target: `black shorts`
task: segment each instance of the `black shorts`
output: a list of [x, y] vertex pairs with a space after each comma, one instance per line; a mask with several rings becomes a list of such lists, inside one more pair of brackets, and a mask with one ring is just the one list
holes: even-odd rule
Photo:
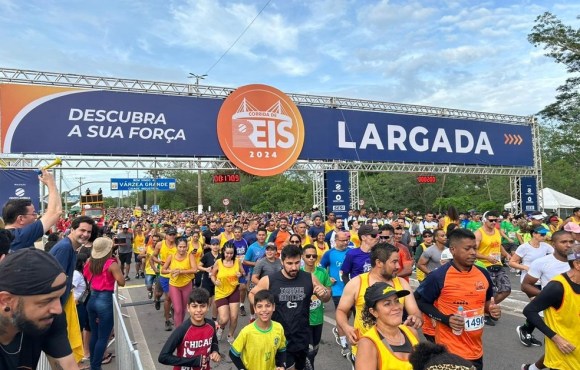
[[121, 264], [125, 264], [130, 265], [132, 261], [133, 253], [134, 252], [130, 252], [128, 253], [119, 253], [119, 261]]

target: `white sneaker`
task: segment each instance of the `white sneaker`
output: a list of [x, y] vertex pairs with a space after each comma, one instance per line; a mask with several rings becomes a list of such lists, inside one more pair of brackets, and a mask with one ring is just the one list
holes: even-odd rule
[[341, 343], [339, 333], [337, 327], [333, 327], [332, 330], [332, 332], [335, 338], [336, 343], [340, 346], [341, 346]]
[[230, 335], [228, 335], [227, 338], [227, 342], [231, 345], [234, 341], [234, 337]]
[[216, 333], [218, 340], [221, 340], [222, 338], [223, 333], [223, 329], [221, 328], [222, 327], [218, 328]]
[[342, 347], [341, 350], [341, 355], [346, 358], [350, 357], [351, 352], [347, 345], [346, 347]]

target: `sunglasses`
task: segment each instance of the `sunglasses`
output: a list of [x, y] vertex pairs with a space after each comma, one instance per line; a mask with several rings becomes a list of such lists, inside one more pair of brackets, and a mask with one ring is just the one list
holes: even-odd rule
[[298, 240], [290, 240], [289, 243], [296, 244], [300, 244], [300, 241]]
[[304, 257], [308, 259], [316, 258], [318, 256], [315, 254], [305, 254]]
[[382, 240], [388, 240], [392, 238], [392, 236], [380, 236], [378, 237]]
[[488, 222], [493, 223], [495, 223], [499, 220], [497, 219], [487, 219]]
[[373, 238], [377, 238], [378, 236], [378, 234], [366, 234], [369, 236]]

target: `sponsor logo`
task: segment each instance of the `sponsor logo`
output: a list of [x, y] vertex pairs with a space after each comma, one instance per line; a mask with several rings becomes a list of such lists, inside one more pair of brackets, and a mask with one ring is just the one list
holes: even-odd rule
[[290, 168], [294, 164], [301, 152], [304, 140], [304, 125], [299, 110], [289, 97], [280, 91], [270, 86], [255, 84], [241, 87], [234, 91], [224, 102], [218, 114], [217, 131], [219, 143], [227, 158], [239, 168], [244, 171], [257, 176], [271, 176], [279, 174]]

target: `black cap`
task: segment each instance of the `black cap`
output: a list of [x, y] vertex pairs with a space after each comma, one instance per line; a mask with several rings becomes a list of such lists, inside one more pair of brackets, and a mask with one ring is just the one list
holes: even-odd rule
[[0, 264], [0, 291], [5, 291], [15, 295], [26, 296], [48, 294], [63, 288], [66, 284], [66, 281], [61, 285], [54, 287], [52, 285], [57, 277], [64, 272], [61, 266], [53, 256], [46, 252], [35, 248], [25, 248], [17, 251], [6, 256]]
[[217, 238], [213, 238], [210, 240], [210, 244], [217, 245], [221, 244], [220, 243], [220, 240]]
[[175, 228], [171, 227], [166, 231], [166, 234], [171, 235], [175, 235], [177, 234], [177, 230]]
[[269, 242], [271, 243], [267, 243], [266, 247], [264, 248], [269, 249], [277, 250], [277, 245], [276, 247], [275, 243]]
[[395, 294], [399, 298], [409, 295], [411, 291], [405, 290], [400, 290], [398, 291], [388, 284], [384, 282], [375, 282], [372, 286], [368, 287], [364, 295], [365, 303], [367, 307], [374, 307], [377, 302], [383, 299], [385, 299]]
[[358, 231], [359, 236], [368, 235], [375, 235], [375, 236], [380, 232], [371, 225], [365, 224], [360, 227]]
[[428, 236], [433, 236], [433, 232], [430, 230], [424, 230], [422, 234], [423, 237]]

